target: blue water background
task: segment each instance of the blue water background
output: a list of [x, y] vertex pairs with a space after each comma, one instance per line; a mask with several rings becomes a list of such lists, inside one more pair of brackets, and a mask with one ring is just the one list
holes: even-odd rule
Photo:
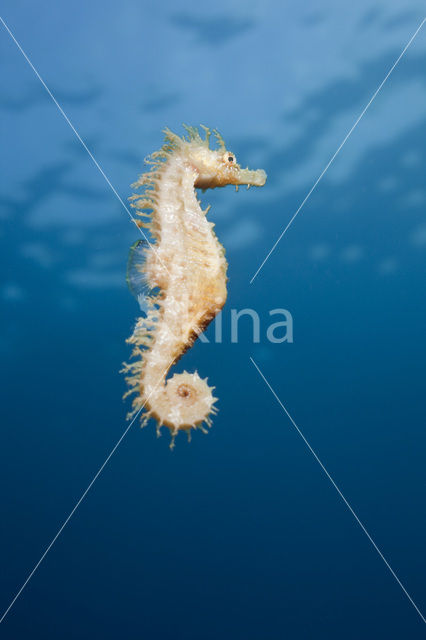
[[[425, 625], [248, 358], [253, 357], [420, 609], [425, 611], [426, 299], [426, 31], [424, 27], [252, 285], [249, 280], [420, 23], [425, 9], [418, 1], [342, 2], [217, 1], [213, 4], [193, 2], [3, 2], [1, 14], [124, 201], [147, 156], [161, 145], [164, 126], [182, 133], [181, 123], [217, 127], [241, 163], [268, 171], [267, 186], [237, 193], [231, 188], [202, 195], [229, 260], [229, 298], [223, 314], [224, 343], [214, 344], [214, 325], [208, 329], [209, 344], [197, 343], [177, 367], [197, 371], [216, 387], [220, 410], [208, 435], [196, 433], [190, 446], [181, 435], [172, 454], [167, 434], [157, 441], [152, 423], [144, 431], [134, 424], [0, 628], [1, 638], [16, 639], [290, 640], [415, 640], [425, 637]], [[126, 428], [123, 379], [118, 370], [130, 351], [125, 343], [138, 313], [125, 284], [128, 247], [138, 236], [127, 215], [4, 28], [0, 24], [0, 180], [1, 528], [1, 611], [6, 608]], [[270, 344], [265, 338], [269, 309], [287, 308], [294, 318], [294, 344]], [[261, 342], [253, 345], [247, 318], [236, 345], [230, 341], [230, 309], [254, 308], [261, 317]]]

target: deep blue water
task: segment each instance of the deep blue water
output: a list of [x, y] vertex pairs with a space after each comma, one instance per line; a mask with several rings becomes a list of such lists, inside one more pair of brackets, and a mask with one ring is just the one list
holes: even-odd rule
[[[147, 155], [160, 146], [165, 125], [180, 133], [182, 122], [217, 127], [242, 165], [265, 168], [269, 179], [264, 189], [209, 191], [202, 196], [229, 260], [229, 296], [223, 315], [223, 343], [214, 344], [214, 325], [206, 331], [211, 343], [197, 343], [177, 367], [196, 370], [216, 386], [220, 411], [208, 436], [196, 432], [190, 445], [182, 435], [171, 453], [167, 434], [157, 441], [153, 424], [142, 430], [134, 424], [3, 622], [1, 638], [206, 640], [419, 639], [426, 636], [424, 623], [249, 360], [252, 356], [420, 610], [425, 614], [426, 296], [426, 26], [422, 29], [252, 285], [249, 281], [424, 17], [422, 2], [287, 2], [134, 2], [16, 3], [6, 0], [0, 13], [124, 201]], [[4, 28], [0, 24], [0, 108], [1, 404], [1, 616], [126, 428], [121, 363], [130, 355], [126, 341], [138, 312], [125, 283], [127, 252], [137, 235], [124, 210]], [[294, 321], [294, 343], [272, 344], [266, 339], [269, 309], [289, 309]], [[250, 307], [261, 317], [261, 342], [253, 344], [247, 317], [236, 344], [230, 341], [230, 312]]]

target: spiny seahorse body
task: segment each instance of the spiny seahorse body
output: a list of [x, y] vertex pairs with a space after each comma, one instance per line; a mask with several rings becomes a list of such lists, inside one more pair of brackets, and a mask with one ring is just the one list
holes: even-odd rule
[[262, 186], [267, 178], [263, 170], [241, 169], [232, 153], [227, 151], [220, 135], [214, 132], [218, 145], [217, 149], [209, 149], [210, 131], [205, 127], [205, 138], [201, 137], [197, 129], [187, 127], [188, 137], [180, 137], [166, 129], [164, 146], [146, 161], [153, 167], [132, 186], [145, 189], [143, 193], [131, 197], [132, 205], [142, 220], [137, 222], [138, 226], [148, 228], [154, 242], [144, 249], [144, 258], [137, 267], [144, 276], [151, 293], [147, 299], [147, 316], [138, 319], [133, 334], [128, 340], [133, 346], [133, 362], [125, 365], [124, 371], [129, 374], [126, 379], [130, 387], [128, 394], [135, 393], [131, 416], [144, 407], [143, 425], [151, 415], [157, 422], [157, 434], [163, 425], [170, 429], [172, 436], [171, 447], [179, 430], [185, 430], [190, 438], [192, 428], [205, 429], [204, 424], [211, 426], [211, 415], [215, 413], [213, 390], [196, 372], [175, 374], [166, 381], [169, 369], [195, 341], [225, 304], [227, 294], [226, 285], [227, 264], [223, 250], [213, 230], [214, 224], [209, 222], [197, 199], [195, 188], [213, 188], [229, 184]]

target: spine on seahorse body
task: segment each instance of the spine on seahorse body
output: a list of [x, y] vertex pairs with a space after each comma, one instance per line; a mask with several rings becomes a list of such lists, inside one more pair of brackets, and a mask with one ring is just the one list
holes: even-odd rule
[[134, 345], [133, 355], [137, 360], [125, 366], [130, 375], [127, 380], [136, 396], [133, 402], [133, 413], [144, 407], [146, 420], [151, 416], [157, 420], [157, 433], [163, 424], [171, 430], [173, 440], [179, 429], [187, 431], [189, 438], [191, 427], [204, 429], [203, 423], [210, 425], [210, 414], [215, 412], [212, 390], [197, 372], [176, 374], [166, 381], [169, 369], [193, 343], [198, 336], [222, 308], [226, 299], [226, 273], [227, 265], [223, 250], [213, 231], [213, 224], [209, 222], [197, 199], [194, 187], [196, 172], [176, 150], [164, 148], [158, 154], [151, 172], [142, 176], [135, 186], [146, 186], [144, 196], [133, 196], [133, 206], [140, 210], [151, 208], [151, 214], [138, 213], [149, 217], [149, 221], [140, 224], [149, 228], [155, 243], [145, 249], [145, 261], [140, 267], [150, 288], [159, 290], [158, 296], [149, 298], [147, 318], [139, 318], [129, 342]]

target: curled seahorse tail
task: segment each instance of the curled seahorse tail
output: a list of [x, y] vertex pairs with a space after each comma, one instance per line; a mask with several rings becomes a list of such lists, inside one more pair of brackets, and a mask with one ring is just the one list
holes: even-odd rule
[[191, 373], [184, 371], [183, 373], [175, 374], [163, 385], [153, 390], [147, 395], [145, 408], [149, 417], [154, 417], [158, 425], [157, 434], [162, 425], [169, 428], [172, 436], [171, 449], [174, 445], [174, 440], [180, 429], [186, 431], [189, 438], [191, 429], [198, 428], [206, 432], [204, 425], [211, 426], [211, 415], [218, 412], [214, 405], [217, 399], [212, 394], [214, 387], [209, 387], [207, 380], [200, 377], [197, 372]]

